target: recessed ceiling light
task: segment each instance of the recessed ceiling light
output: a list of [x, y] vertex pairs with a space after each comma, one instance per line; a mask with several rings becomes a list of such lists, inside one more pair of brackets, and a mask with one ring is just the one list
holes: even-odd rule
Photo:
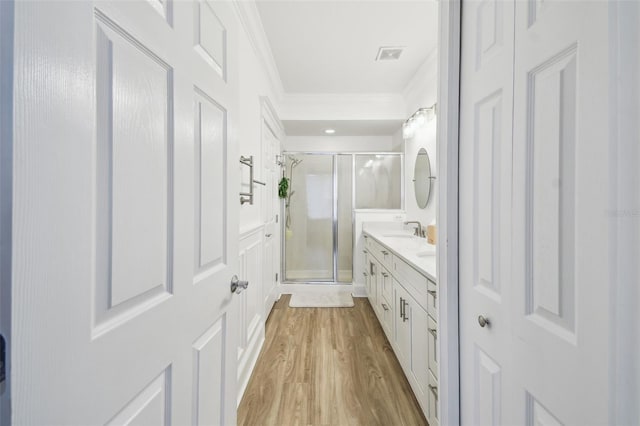
[[327, 134], [332, 135], [330, 134], [334, 134], [336, 133], [335, 129], [326, 129], [323, 131]]

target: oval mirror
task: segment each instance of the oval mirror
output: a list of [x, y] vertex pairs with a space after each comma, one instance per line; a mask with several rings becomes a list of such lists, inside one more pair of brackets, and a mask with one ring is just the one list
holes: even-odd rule
[[427, 151], [423, 148], [421, 148], [418, 153], [416, 158], [414, 170], [414, 188], [416, 201], [420, 209], [424, 209], [427, 205], [429, 201], [431, 190], [431, 184], [432, 178], [431, 173], [430, 160]]

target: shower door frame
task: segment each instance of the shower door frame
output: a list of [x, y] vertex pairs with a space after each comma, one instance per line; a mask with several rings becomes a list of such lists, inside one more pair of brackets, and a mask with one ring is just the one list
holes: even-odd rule
[[[286, 173], [287, 156], [323, 155], [332, 157], [333, 198], [332, 215], [332, 237], [333, 259], [333, 278], [324, 280], [314, 279], [287, 279], [286, 266], [286, 224], [287, 218], [286, 206], [282, 204], [282, 215], [283, 219], [281, 229], [281, 268], [282, 284], [310, 284], [333, 285], [353, 285], [353, 279], [355, 275], [353, 254], [355, 243], [354, 239], [355, 233], [355, 210], [376, 212], [395, 209], [356, 209], [356, 155], [375, 155], [396, 156], [400, 157], [400, 210], [404, 210], [405, 202], [405, 170], [404, 153], [395, 151], [347, 151], [343, 152], [331, 151], [282, 151]], [[352, 277], [351, 282], [344, 282], [338, 281], [338, 188], [338, 175], [337, 160], [338, 156], [351, 156], [351, 226], [352, 230], [351, 243], [352, 263], [351, 267]]]

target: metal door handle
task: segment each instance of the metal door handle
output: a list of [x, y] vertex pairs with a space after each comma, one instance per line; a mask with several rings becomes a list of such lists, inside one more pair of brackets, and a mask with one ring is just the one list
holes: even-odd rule
[[403, 312], [404, 306], [403, 298], [401, 297], [399, 298], [400, 302], [400, 311], [399, 313], [401, 318], [404, 318]]
[[231, 287], [231, 293], [235, 293], [238, 294], [242, 292], [244, 290], [248, 288], [249, 282], [247, 281], [240, 281], [237, 276], [238, 275], [234, 275], [231, 280], [230, 289]]
[[409, 303], [405, 301], [407, 300], [403, 300], [404, 307], [404, 311], [403, 322], [405, 322], [409, 320], [409, 319], [406, 315], [406, 307], [408, 304]]
[[486, 326], [490, 326], [490, 322], [488, 318], [487, 318], [482, 315], [478, 316], [478, 322], [480, 326], [480, 327], [484, 328]]

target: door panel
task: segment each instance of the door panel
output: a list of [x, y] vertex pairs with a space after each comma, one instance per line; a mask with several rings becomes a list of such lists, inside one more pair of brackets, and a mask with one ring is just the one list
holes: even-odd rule
[[[510, 280], [510, 236], [512, 124], [513, 42], [514, 8], [512, 2], [485, 0], [464, 3], [462, 30], [460, 144], [460, 318], [461, 394], [461, 418], [463, 424], [499, 425], [522, 423], [509, 417], [505, 409], [511, 405], [509, 393], [499, 391], [504, 387], [503, 378], [509, 374], [509, 306], [512, 302]], [[488, 316], [491, 325], [482, 329], [477, 321], [480, 315]]]
[[196, 272], [201, 273], [224, 264], [224, 256], [226, 252], [224, 234], [225, 214], [224, 210], [219, 208], [219, 200], [223, 198], [226, 182], [224, 153], [226, 149], [226, 132], [227, 112], [212, 99], [200, 90], [196, 89], [194, 94], [195, 102], [195, 162], [194, 166], [195, 176], [195, 219], [196, 229], [195, 234], [196, 244], [195, 248]]
[[606, 284], [610, 279], [608, 239], [609, 168], [608, 153], [608, 102], [598, 103], [598, 108], [592, 107], [595, 99], [608, 99], [608, 5], [604, 2], [538, 2], [535, 9], [516, 3], [515, 26], [516, 54], [514, 64], [514, 177], [513, 240], [522, 242], [513, 246], [513, 277], [515, 302], [512, 307], [514, 343], [513, 354], [523, 366], [517, 370], [518, 391], [522, 396], [517, 411], [525, 414], [530, 425], [539, 419], [546, 424], [609, 424], [608, 372], [609, 346], [609, 293]]
[[[608, 5], [604, 2], [486, 2], [465, 2], [463, 13], [460, 152], [460, 321], [462, 423], [476, 424], [608, 424], [608, 347], [609, 291], [602, 286], [609, 278], [607, 221], [608, 189], [608, 103], [604, 101], [594, 108], [593, 99], [608, 100]], [[482, 327], [477, 316], [483, 315], [490, 321]]]
[[192, 2], [97, 2], [23, 2], [15, 4], [15, 83], [14, 192], [13, 261], [12, 359], [21, 361], [12, 363], [12, 422], [18, 424], [234, 424], [236, 418], [237, 326], [234, 322], [236, 305], [229, 290], [230, 277], [238, 272], [237, 175], [237, 155], [233, 122], [237, 99], [235, 15], [225, 2]]

